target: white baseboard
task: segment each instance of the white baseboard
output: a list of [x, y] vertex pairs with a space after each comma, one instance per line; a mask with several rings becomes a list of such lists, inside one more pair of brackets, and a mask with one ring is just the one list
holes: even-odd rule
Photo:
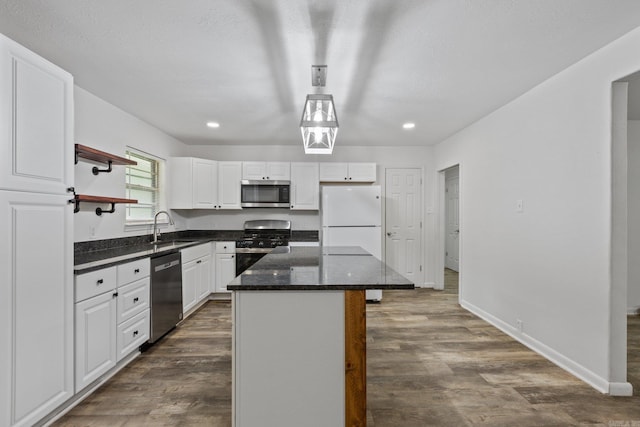
[[601, 377], [590, 370], [528, 335], [519, 331], [514, 327], [509, 324], [477, 307], [467, 301], [460, 300], [461, 306], [489, 323], [529, 348], [593, 387], [602, 393], [617, 396], [630, 396], [632, 392], [632, 386], [628, 383], [612, 383]]
[[435, 282], [425, 282], [421, 284], [416, 284], [415, 286], [418, 288], [434, 288], [435, 284]]
[[609, 394], [612, 396], [633, 396], [633, 385], [627, 382], [622, 383], [618, 382], [610, 382], [609, 385]]

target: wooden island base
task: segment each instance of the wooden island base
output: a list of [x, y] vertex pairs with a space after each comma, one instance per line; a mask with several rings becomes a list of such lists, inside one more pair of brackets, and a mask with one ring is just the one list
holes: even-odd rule
[[366, 302], [364, 289], [355, 291], [345, 291], [345, 418], [345, 426], [349, 427], [356, 426], [366, 426]]

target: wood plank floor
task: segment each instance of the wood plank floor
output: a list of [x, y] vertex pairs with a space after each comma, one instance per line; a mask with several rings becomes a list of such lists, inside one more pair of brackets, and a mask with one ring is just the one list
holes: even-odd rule
[[[603, 395], [458, 306], [456, 286], [440, 291], [421, 289], [413, 291], [385, 291], [383, 303], [367, 305], [368, 358], [367, 363], [367, 419], [369, 427], [452, 426], [625, 426], [640, 425], [640, 396], [622, 398]], [[231, 426], [231, 328], [229, 303], [209, 302], [168, 336], [137, 359], [54, 425], [59, 426]], [[640, 338], [640, 321], [635, 317], [629, 320], [630, 379], [635, 382], [636, 390], [640, 389]]]

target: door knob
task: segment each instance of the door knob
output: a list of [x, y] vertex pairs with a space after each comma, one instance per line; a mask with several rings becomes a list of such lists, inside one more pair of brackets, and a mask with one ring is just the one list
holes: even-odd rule
[[394, 232], [388, 232], [386, 233], [388, 237], [390, 237], [396, 233]]

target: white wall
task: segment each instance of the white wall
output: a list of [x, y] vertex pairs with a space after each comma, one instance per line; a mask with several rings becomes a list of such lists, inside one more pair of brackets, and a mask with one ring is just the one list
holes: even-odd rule
[[[75, 111], [75, 142], [117, 155], [124, 156], [126, 145], [165, 159], [171, 156], [185, 155], [185, 144], [165, 134], [156, 128], [84, 90], [76, 86], [74, 91]], [[116, 205], [116, 213], [98, 216], [94, 213], [98, 204], [81, 204], [81, 211], [74, 215], [74, 242], [96, 239], [104, 239], [145, 234], [151, 234], [151, 227], [129, 231], [124, 231], [125, 211], [124, 205]], [[112, 173], [104, 173], [94, 176], [90, 170], [97, 164], [101, 169], [107, 166], [80, 159], [75, 168], [75, 187], [77, 193], [125, 198], [125, 167], [114, 165]], [[177, 215], [174, 218], [177, 227], [182, 228], [186, 227], [186, 221]], [[162, 230], [173, 230], [172, 226]]]
[[[522, 96], [441, 143], [435, 149], [438, 171], [456, 163], [461, 163], [461, 303], [587, 381], [602, 391], [609, 391], [624, 383], [625, 378], [613, 378], [611, 366], [627, 362], [622, 356], [626, 344], [614, 337], [610, 328], [626, 310], [624, 306], [610, 309], [611, 179], [611, 82], [640, 69], [640, 56], [629, 54], [640, 50], [640, 29], [637, 29], [541, 84]], [[515, 213], [517, 199], [524, 200], [524, 213]], [[515, 328], [518, 319], [523, 322], [522, 334]]]
[[[299, 146], [237, 146], [229, 145], [207, 146], [188, 146], [189, 156], [225, 161], [239, 160], [250, 161], [254, 160], [269, 161], [354, 162], [377, 162], [377, 183], [381, 185], [384, 195], [385, 168], [422, 168], [426, 177], [431, 177], [433, 169], [433, 147], [398, 147], [339, 146], [339, 139], [331, 156], [321, 155], [305, 155], [301, 142]], [[188, 228], [193, 229], [242, 229], [243, 220], [263, 218], [285, 218], [288, 212], [261, 209], [229, 213], [201, 211], [181, 211], [188, 219]], [[318, 212], [291, 212], [290, 218], [294, 229], [318, 230], [320, 226]], [[434, 256], [433, 239], [427, 238], [423, 253], [425, 269], [425, 285], [434, 286]], [[432, 184], [425, 180], [424, 208], [433, 206]], [[433, 215], [425, 215], [424, 236], [433, 236], [435, 228]]]
[[628, 246], [628, 255], [629, 263], [628, 278], [627, 301], [628, 312], [633, 313], [637, 313], [640, 308], [640, 263], [637, 261], [640, 260], [640, 121], [633, 120], [628, 122]]

